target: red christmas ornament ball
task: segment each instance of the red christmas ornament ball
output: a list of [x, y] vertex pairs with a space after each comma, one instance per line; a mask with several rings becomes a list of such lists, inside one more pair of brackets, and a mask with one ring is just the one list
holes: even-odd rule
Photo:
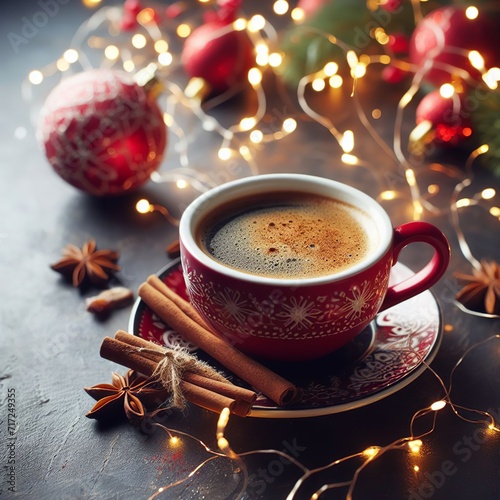
[[380, 8], [389, 12], [394, 12], [400, 8], [403, 1], [399, 0], [387, 0], [380, 2], [379, 8], [380, 6]]
[[255, 57], [253, 53], [253, 46], [245, 31], [232, 31], [226, 20], [214, 20], [197, 27], [185, 41], [182, 53], [182, 61], [185, 70], [190, 78], [198, 77], [206, 81], [214, 93], [221, 93], [243, 82], [247, 77], [248, 71], [255, 63]]
[[394, 54], [406, 54], [409, 49], [409, 41], [407, 37], [402, 33], [394, 33], [389, 36], [388, 46]]
[[125, 0], [124, 5], [124, 11], [136, 16], [140, 13], [143, 8], [140, 1], [138, 0]]
[[162, 113], [157, 104], [145, 88], [137, 84], [129, 73], [105, 69], [97, 69], [80, 73], [67, 78], [54, 88], [44, 103], [37, 132], [49, 162], [57, 173], [68, 183], [81, 190], [96, 196], [116, 195], [135, 189], [150, 179], [150, 174], [159, 167], [167, 142], [167, 132]]
[[305, 17], [309, 17], [316, 14], [316, 12], [322, 8], [327, 4], [329, 0], [299, 0], [297, 4], [297, 8], [301, 8], [304, 13]]
[[401, 82], [407, 77], [408, 73], [402, 69], [396, 66], [388, 65], [382, 71], [381, 75], [384, 81], [392, 84], [396, 84]]
[[481, 11], [477, 17], [471, 20], [467, 17], [465, 8], [455, 7], [450, 6], [437, 9], [429, 13], [416, 27], [411, 37], [409, 51], [410, 61], [419, 68], [423, 67], [427, 60], [432, 61], [431, 69], [424, 75], [424, 80], [437, 86], [452, 81], [453, 74], [458, 72], [455, 68], [463, 69], [470, 73], [475, 80], [481, 80], [481, 73], [471, 65], [468, 56], [469, 51], [474, 50], [478, 51], [484, 58], [486, 67], [498, 66], [499, 59], [495, 52], [499, 44], [498, 29], [492, 17]]
[[438, 90], [434, 90], [425, 96], [418, 105], [416, 112], [416, 123], [417, 125], [424, 121], [429, 121], [432, 125], [435, 134], [434, 141], [441, 144], [446, 144], [456, 146], [472, 134], [472, 129], [468, 113], [464, 110], [463, 105], [462, 96], [456, 93], [451, 97], [443, 97]]
[[137, 25], [137, 15], [141, 12], [142, 8], [140, 1], [136, 0], [125, 0], [124, 5], [123, 16], [122, 20], [121, 25], [122, 30], [126, 31], [130, 31], [134, 29]]

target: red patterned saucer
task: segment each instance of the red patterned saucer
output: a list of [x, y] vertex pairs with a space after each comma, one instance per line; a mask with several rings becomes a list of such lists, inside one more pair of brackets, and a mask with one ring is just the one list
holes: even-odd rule
[[[439, 348], [442, 335], [441, 312], [434, 296], [429, 290], [379, 314], [370, 326], [358, 335], [355, 340], [338, 351], [313, 362], [287, 364], [265, 362], [269, 367], [295, 383], [302, 391], [302, 398], [291, 407], [279, 407], [263, 396], [259, 396], [249, 416], [269, 418], [293, 418], [317, 416], [341, 412], [373, 403], [398, 391], [417, 378], [434, 358]], [[132, 310], [128, 330], [138, 336], [169, 346], [183, 346], [194, 352], [197, 348], [185, 340], [161, 321], [142, 300], [138, 298]], [[161, 270], [157, 275], [182, 297], [187, 297], [180, 261], [176, 260]], [[391, 271], [391, 280], [398, 281], [410, 276], [413, 272], [398, 262]], [[223, 368], [202, 351], [197, 351], [197, 356], [224, 372]], [[232, 381], [237, 384], [246, 384], [233, 376]]]

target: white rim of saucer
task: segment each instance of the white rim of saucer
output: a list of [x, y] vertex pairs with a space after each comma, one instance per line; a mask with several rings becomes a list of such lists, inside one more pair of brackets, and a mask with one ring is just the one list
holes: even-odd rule
[[[363, 192], [351, 186], [336, 181], [321, 177], [302, 174], [260, 174], [228, 182], [211, 189], [198, 197], [187, 207], [181, 217], [179, 228], [179, 235], [181, 243], [193, 257], [207, 267], [223, 275], [236, 279], [255, 283], [278, 286], [300, 286], [319, 285], [341, 280], [358, 273], [370, 267], [383, 257], [391, 245], [393, 236], [393, 227], [388, 215], [382, 207], [372, 198]], [[200, 219], [206, 214], [222, 204], [264, 191], [271, 192], [284, 192], [289, 191], [311, 193], [329, 197], [352, 204], [360, 208], [372, 218], [379, 234], [379, 243], [374, 251], [370, 253], [368, 258], [346, 270], [332, 274], [313, 278], [283, 279], [260, 276], [240, 271], [222, 264], [211, 258], [200, 249], [193, 236]]]

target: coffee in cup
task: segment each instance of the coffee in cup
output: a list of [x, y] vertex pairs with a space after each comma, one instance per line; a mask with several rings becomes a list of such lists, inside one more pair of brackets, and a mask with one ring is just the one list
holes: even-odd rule
[[[244, 178], [221, 185], [201, 195], [188, 206], [181, 218], [179, 229], [182, 268], [190, 301], [213, 330], [245, 353], [256, 357], [290, 362], [311, 360], [335, 351], [355, 338], [381, 311], [421, 293], [436, 283], [446, 270], [449, 260], [449, 245], [442, 232], [430, 223], [413, 221], [393, 228], [387, 213], [375, 200], [355, 188], [332, 180], [302, 174], [268, 174]], [[427, 243], [435, 250], [429, 263], [408, 279], [389, 285], [390, 272], [403, 247], [415, 242]]]
[[301, 192], [275, 192], [266, 194], [264, 202], [259, 196], [246, 197], [220, 207], [207, 215], [199, 224], [196, 237], [199, 245], [205, 253], [222, 264], [246, 273], [282, 279], [299, 279], [330, 275], [347, 269], [363, 260], [370, 251], [370, 247], [376, 245], [377, 234], [373, 227], [373, 221], [365, 211], [348, 203], [322, 196]]

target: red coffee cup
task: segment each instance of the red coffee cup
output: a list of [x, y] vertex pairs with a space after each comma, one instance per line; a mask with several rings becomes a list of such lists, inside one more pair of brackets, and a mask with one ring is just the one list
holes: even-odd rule
[[[191, 303], [218, 334], [247, 354], [259, 358], [284, 361], [304, 361], [314, 359], [335, 351], [349, 342], [373, 320], [377, 313], [418, 294], [435, 284], [444, 273], [448, 265], [450, 253], [448, 241], [440, 230], [427, 222], [410, 222], [393, 228], [387, 213], [375, 200], [357, 189], [329, 179], [299, 174], [269, 174], [244, 178], [218, 186], [194, 200], [183, 213], [179, 227], [182, 268]], [[204, 251], [197, 235], [200, 223], [215, 210], [222, 211], [237, 200], [256, 195], [265, 200], [277, 192], [299, 192], [326, 197], [346, 203], [363, 210], [370, 217], [366, 229], [372, 244], [369, 252], [362, 260], [350, 268], [319, 277], [291, 279], [256, 275], [224, 265]], [[390, 271], [403, 247], [415, 242], [428, 243], [435, 251], [428, 264], [410, 278], [389, 286]]]

